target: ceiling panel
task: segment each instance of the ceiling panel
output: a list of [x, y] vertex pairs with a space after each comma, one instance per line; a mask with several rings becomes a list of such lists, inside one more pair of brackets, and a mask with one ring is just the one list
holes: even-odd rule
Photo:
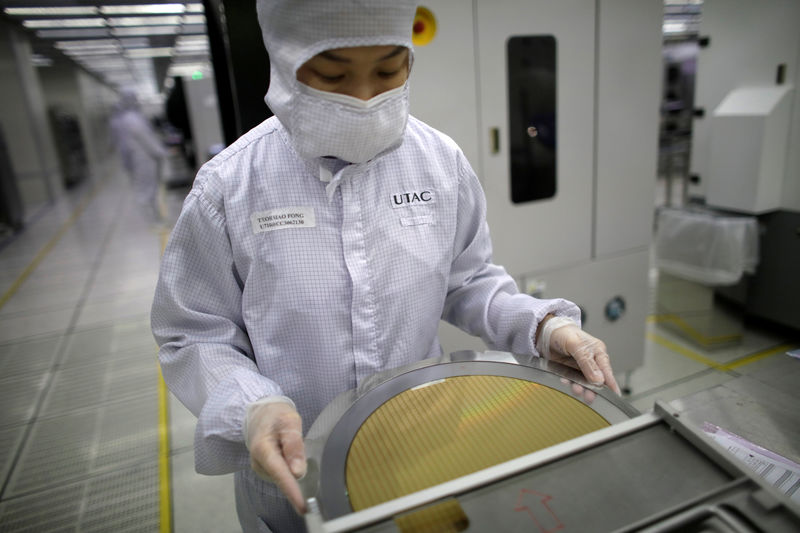
[[40, 69], [59, 61], [71, 61], [105, 83], [115, 87], [135, 87], [141, 98], [148, 100], [161, 100], [170, 76], [191, 75], [210, 75], [211, 67], [203, 6], [201, 2], [167, 2], [116, 0], [95, 1], [79, 0], [0, 0], [2, 16], [28, 33], [33, 44], [35, 63]]

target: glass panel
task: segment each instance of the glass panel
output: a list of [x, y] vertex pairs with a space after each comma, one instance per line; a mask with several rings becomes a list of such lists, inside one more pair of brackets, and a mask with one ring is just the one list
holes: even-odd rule
[[508, 80], [511, 199], [514, 204], [554, 197], [557, 188], [556, 143], [557, 137], [556, 122], [556, 40], [552, 35], [540, 36], [522, 36], [509, 38], [507, 45]]

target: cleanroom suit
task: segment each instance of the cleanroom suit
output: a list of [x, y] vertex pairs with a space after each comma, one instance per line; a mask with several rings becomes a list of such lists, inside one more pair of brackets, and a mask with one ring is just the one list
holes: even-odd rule
[[[259, 488], [266, 484], [251, 472], [241, 429], [247, 404], [268, 395], [286, 395], [294, 401], [307, 429], [330, 400], [374, 373], [441, 354], [437, 332], [439, 317], [482, 337], [494, 348], [523, 354], [535, 352], [533, 341], [537, 324], [548, 313], [580, 319], [578, 308], [565, 300], [538, 300], [517, 292], [516, 284], [501, 267], [493, 265], [482, 190], [464, 155], [449, 138], [411, 117], [401, 146], [365, 164], [347, 165], [337, 160], [303, 161], [295, 154], [279, 121], [273, 117], [248, 133], [200, 169], [165, 252], [152, 315], [153, 330], [161, 345], [160, 357], [165, 379], [174, 393], [199, 418], [195, 443], [197, 472], [212, 474], [240, 471], [240, 482]], [[330, 166], [331, 182], [320, 181], [320, 164]]]
[[[367, 36], [356, 40], [331, 36], [332, 31], [351, 33], [333, 12], [311, 18], [312, 28], [293, 29], [290, 15], [270, 12], [273, 23], [292, 36], [294, 48], [288, 51], [264, 29], [273, 68], [268, 101], [276, 115], [255, 127], [201, 168], [165, 250], [152, 312], [152, 327], [159, 346], [163, 375], [171, 391], [199, 418], [194, 442], [196, 470], [206, 474], [236, 473], [237, 508], [244, 531], [300, 531], [302, 522], [272, 484], [258, 478], [251, 468], [242, 428], [248, 404], [276, 394], [294, 400], [306, 432], [327, 403], [374, 373], [442, 354], [436, 331], [440, 317], [484, 339], [492, 348], [533, 355], [536, 327], [547, 313], [580, 319], [578, 307], [564, 300], [539, 300], [519, 293], [513, 279], [499, 266], [493, 265], [483, 189], [463, 153], [450, 138], [410, 116], [400, 138], [367, 162], [351, 164], [339, 158], [300, 156], [285, 111], [295, 87], [294, 71], [306, 59], [324, 49], [374, 43], [410, 46], [413, 3], [385, 0], [384, 6], [404, 5], [404, 33], [397, 37], [384, 25], [361, 21]], [[297, 10], [324, 11], [348, 2], [293, 2]]]
[[166, 156], [166, 152], [158, 135], [142, 112], [135, 94], [128, 90], [123, 90], [115, 112], [110, 123], [112, 138], [118, 149], [122, 164], [129, 176], [134, 194], [139, 205], [147, 217], [158, 219], [157, 196], [160, 179], [161, 167]]

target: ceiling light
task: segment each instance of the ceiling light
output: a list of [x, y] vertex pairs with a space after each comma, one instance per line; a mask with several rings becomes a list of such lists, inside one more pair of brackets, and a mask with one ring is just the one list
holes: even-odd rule
[[50, 30], [40, 30], [36, 32], [37, 37], [44, 39], [75, 39], [96, 37], [100, 38], [108, 36], [108, 30], [105, 28], [89, 28], [87, 29], [72, 29]]
[[686, 31], [687, 27], [686, 23], [680, 22], [672, 22], [670, 23], [665, 23], [662, 27], [663, 33], [680, 33]]
[[188, 56], [207, 55], [209, 52], [208, 47], [204, 48], [177, 48], [176, 46], [175, 53], [176, 56]]
[[176, 41], [176, 47], [175, 45], [176, 54], [183, 54], [185, 55], [190, 54], [207, 53], [209, 50], [209, 44], [207, 36], [179, 36]]
[[152, 17], [125, 17], [109, 18], [108, 21], [109, 25], [114, 26], [130, 27], [133, 26], [153, 26], [176, 25], [181, 24], [181, 16], [154, 16]]
[[117, 41], [113, 39], [89, 39], [85, 40], [56, 41], [53, 46], [60, 49], [65, 49], [69, 48], [74, 49], [83, 49], [109, 47], [116, 47]]
[[204, 7], [202, 3], [190, 3], [186, 5], [186, 12], [189, 13], [204, 13]]
[[23, 26], [30, 28], [67, 28], [90, 27], [102, 27], [106, 25], [105, 20], [99, 17], [93, 18], [44, 19], [38, 20], [31, 19], [22, 21]]
[[80, 15], [93, 15], [97, 14], [97, 7], [33, 7], [29, 8], [19, 7], [8, 7], [3, 10], [7, 15], [16, 16], [57, 16]]
[[185, 6], [179, 3], [173, 3], [171, 4], [130, 5], [108, 6], [101, 6], [100, 11], [104, 14], [134, 14], [138, 15], [145, 14], [180, 14], [184, 12]]
[[84, 67], [95, 72], [100, 71], [104, 72], [107, 71], [127, 71], [128, 67], [124, 62], [113, 62], [109, 60], [107, 61], [101, 61], [97, 62], [93, 61], [79, 61]]
[[125, 36], [135, 36], [158, 35], [172, 35], [176, 34], [179, 27], [177, 26], [145, 26], [141, 27], [118, 27], [111, 30], [113, 35], [122, 37]]
[[128, 68], [127, 60], [118, 55], [116, 56], [111, 56], [103, 58], [94, 57], [88, 58], [78, 58], [78, 61], [86, 65], [90, 65], [95, 68], [111, 69], [120, 68]]
[[206, 24], [206, 19], [204, 15], [185, 15], [182, 22], [185, 24]]
[[207, 35], [201, 36], [179, 36], [175, 42], [179, 45], [188, 45], [201, 44], [208, 45], [209, 41]]
[[198, 63], [184, 63], [178, 64], [174, 63], [168, 68], [167, 75], [169, 77], [189, 77], [193, 75], [197, 72], [201, 72], [205, 75], [210, 74], [211, 70], [209, 64], [204, 62]]
[[142, 58], [165, 57], [171, 57], [173, 54], [173, 48], [169, 47], [161, 47], [157, 48], [140, 48], [130, 49], [126, 51], [125, 56], [132, 58]]
[[66, 49], [62, 51], [67, 55], [74, 58], [86, 58], [104, 56], [116, 56], [120, 53], [118, 49], [108, 49], [86, 50], [76, 50]]
[[35, 67], [48, 67], [53, 65], [53, 60], [49, 57], [37, 54], [33, 54], [31, 57], [31, 64]]

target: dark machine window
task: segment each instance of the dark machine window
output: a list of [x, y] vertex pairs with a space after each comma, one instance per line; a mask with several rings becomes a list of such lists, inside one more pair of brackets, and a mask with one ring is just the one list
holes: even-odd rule
[[509, 122], [509, 145], [511, 192], [512, 203], [521, 203], [554, 197], [557, 188], [556, 71], [556, 40], [552, 35], [511, 37], [507, 43]]

